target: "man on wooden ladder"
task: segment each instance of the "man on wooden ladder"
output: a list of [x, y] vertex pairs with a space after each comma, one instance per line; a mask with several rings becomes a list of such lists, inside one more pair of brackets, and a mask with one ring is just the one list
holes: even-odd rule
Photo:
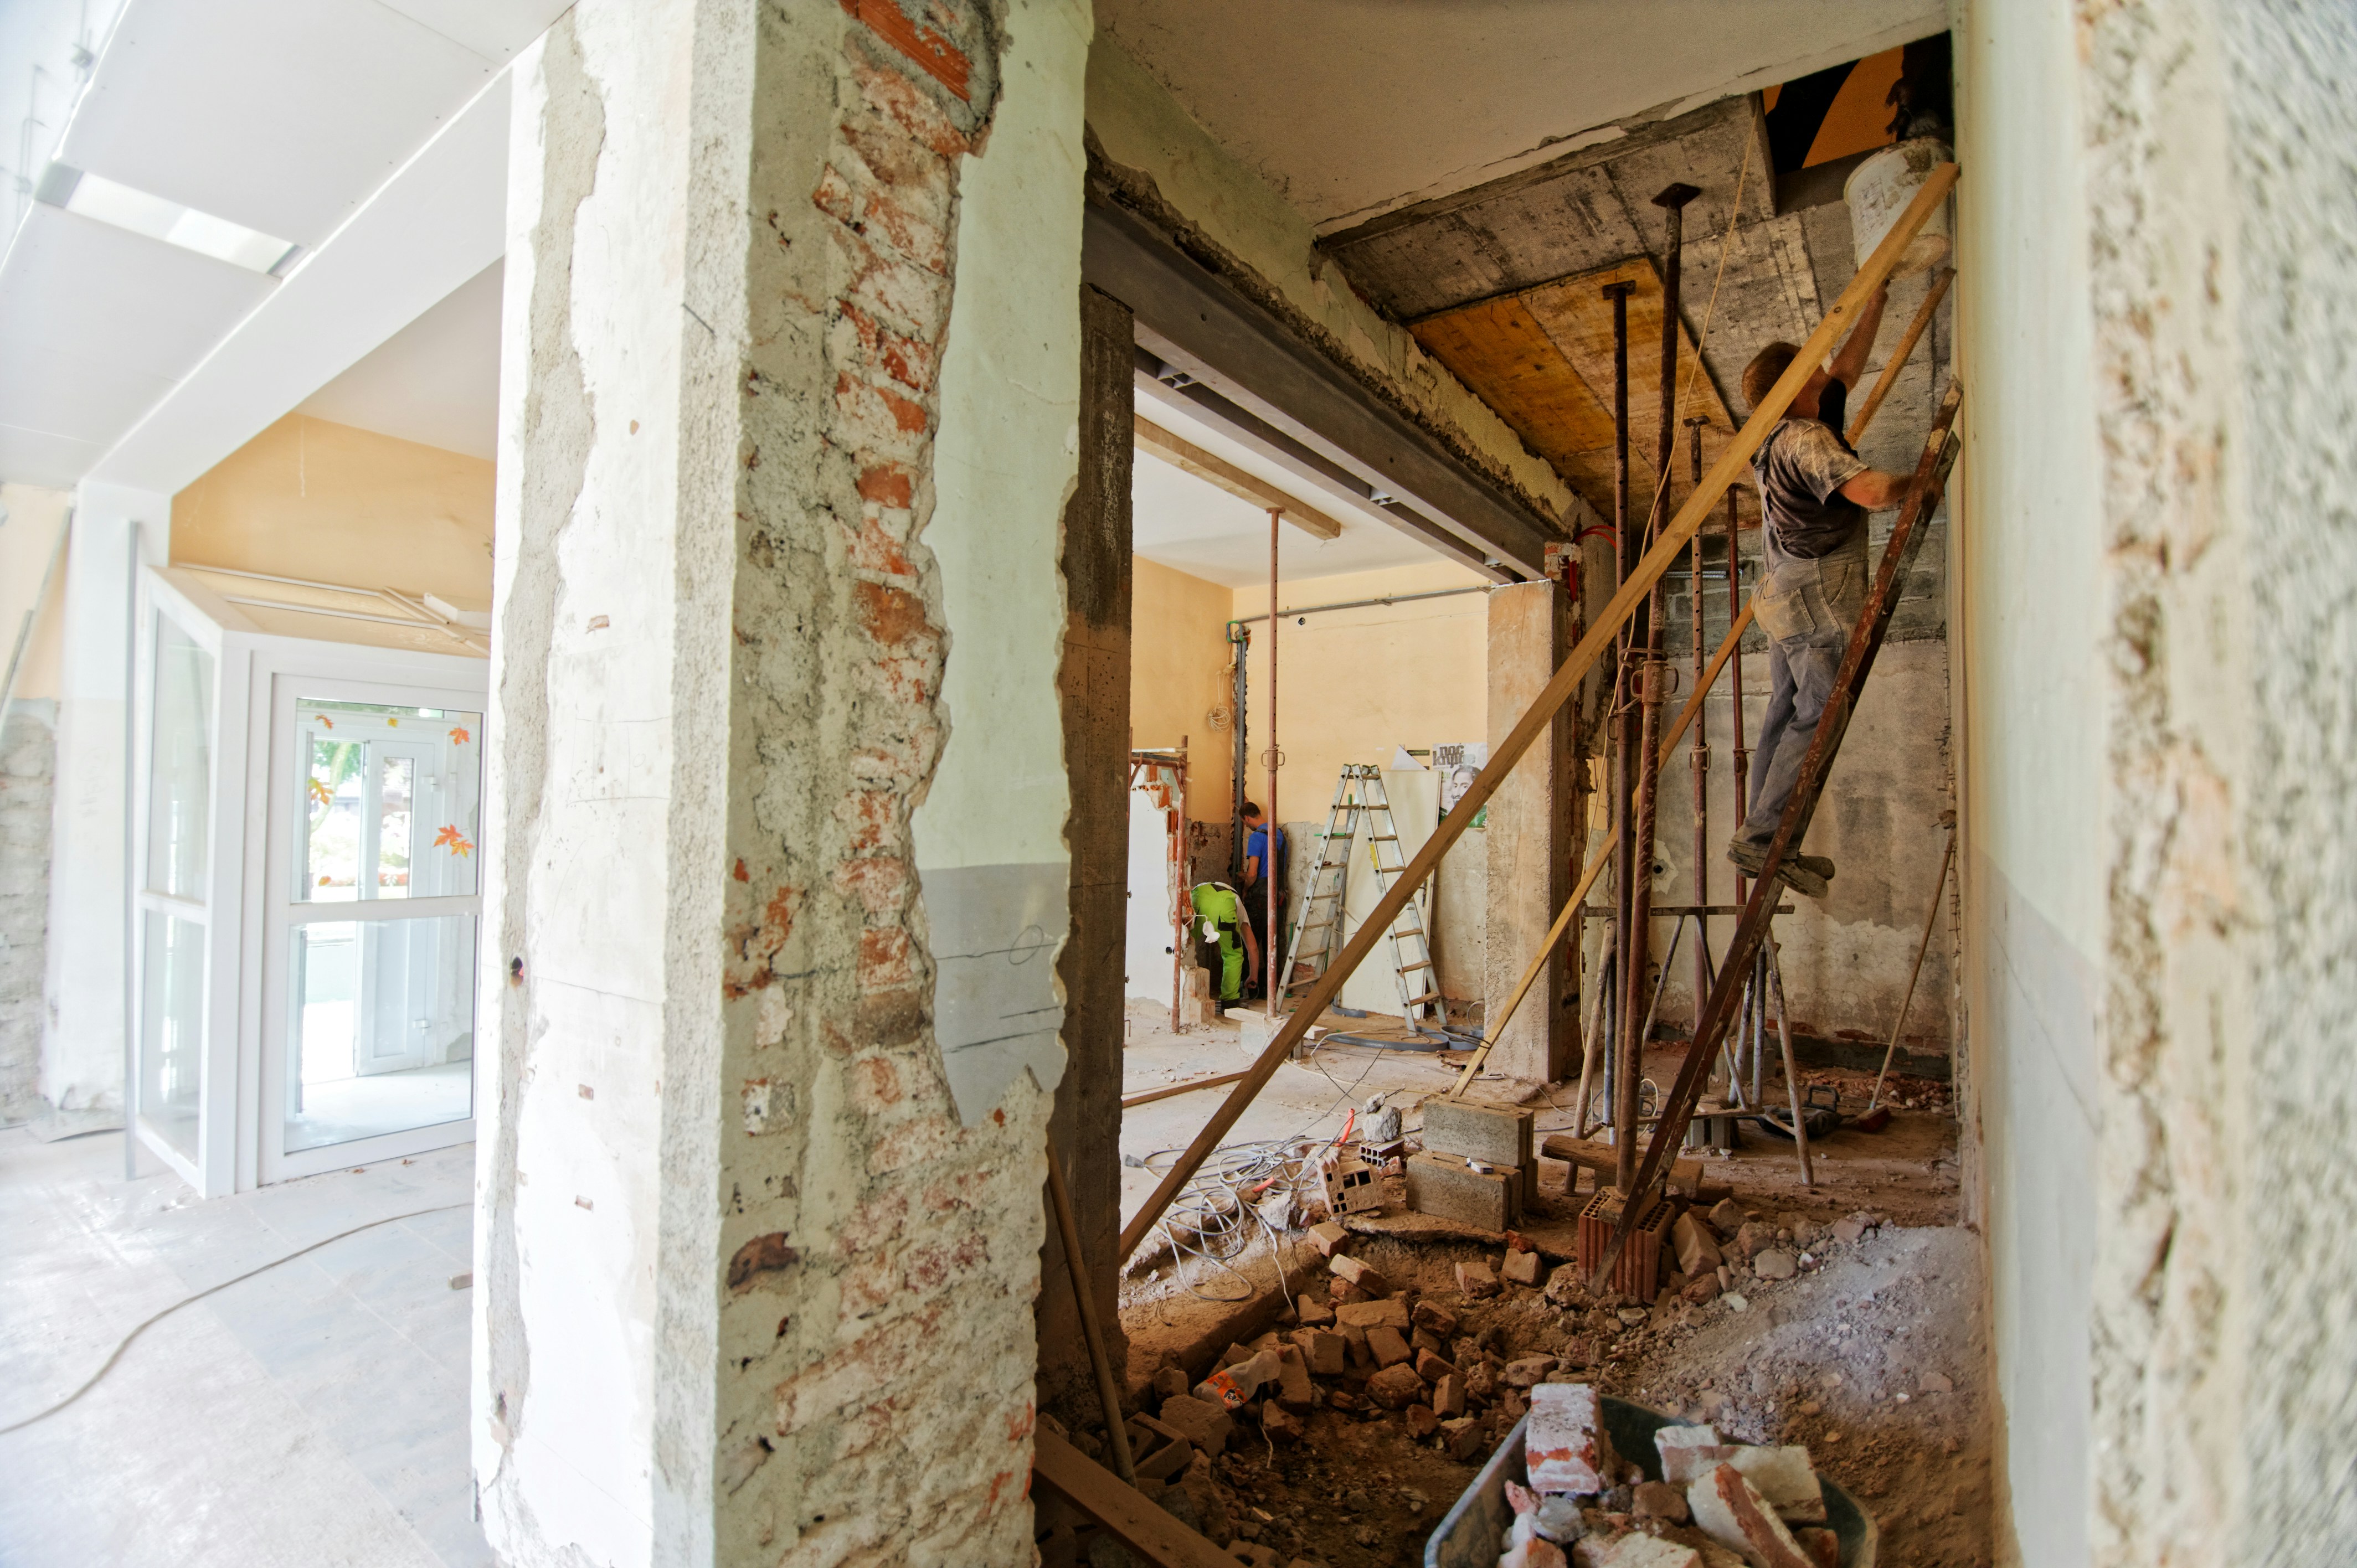
[[[1755, 592], [1756, 618], [1770, 643], [1771, 698], [1751, 760], [1748, 815], [1727, 849], [1729, 861], [1756, 877], [1802, 770], [1868, 588], [1867, 513], [1901, 505], [1910, 477], [1871, 469], [1844, 437], [1846, 395], [1863, 372], [1881, 317], [1887, 291], [1878, 291], [1861, 311], [1857, 326], [1826, 367], [1816, 370], [1753, 457], [1753, 474], [1762, 500], [1764, 574]], [[1799, 349], [1780, 341], [1765, 348], [1751, 360], [1742, 378], [1743, 395], [1756, 408], [1792, 363]], [[1781, 863], [1781, 878], [1799, 893], [1822, 899], [1836, 869], [1827, 857], [1791, 853]]]

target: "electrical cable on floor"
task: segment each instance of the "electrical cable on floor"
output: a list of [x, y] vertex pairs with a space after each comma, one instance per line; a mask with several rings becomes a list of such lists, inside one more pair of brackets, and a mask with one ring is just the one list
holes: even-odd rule
[[472, 1207], [472, 1199], [391, 1216], [356, 1226], [305, 1246], [274, 1260], [197, 1292], [156, 1313], [132, 1328], [116, 1345], [95, 1372], [67, 1396], [45, 1409], [0, 1427], [0, 1436], [15, 1433], [64, 1411], [97, 1385], [145, 1330], [185, 1307], [343, 1239], [385, 1225], [434, 1214]]

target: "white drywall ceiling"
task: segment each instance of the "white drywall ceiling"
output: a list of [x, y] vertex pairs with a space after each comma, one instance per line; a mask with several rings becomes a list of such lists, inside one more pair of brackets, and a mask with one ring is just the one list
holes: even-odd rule
[[[1134, 553], [1145, 559], [1225, 586], [1242, 586], [1268, 580], [1269, 526], [1265, 510], [1142, 450], [1135, 453], [1132, 490]], [[1298, 478], [1182, 411], [1140, 395], [1135, 405], [1140, 415], [1342, 523], [1340, 536], [1324, 541], [1287, 522], [1279, 527], [1278, 575], [1286, 581], [1423, 564], [1448, 559], [1424, 542]]]
[[502, 263], [493, 263], [296, 406], [306, 414], [487, 459], [496, 454]]
[[[566, 8], [565, 0], [127, 0], [74, 107], [56, 155], [62, 163], [307, 246], [296, 273], [283, 284], [52, 208], [33, 207], [0, 263], [0, 478], [63, 488], [95, 471], [110, 450], [274, 297], [328, 258], [339, 231], [476, 102], [512, 56]], [[484, 184], [504, 188], [504, 124], [493, 144], [468, 139], [467, 156], [492, 163], [475, 178], [445, 179], [455, 212], [443, 218], [431, 199], [409, 201], [400, 232], [371, 240], [379, 265], [399, 273], [407, 243], [447, 266], [446, 252], [480, 251], [470, 238], [454, 247], [436, 224], [471, 222]], [[496, 247], [436, 282], [414, 303], [387, 293], [406, 312], [368, 321], [361, 341], [268, 407], [240, 407], [241, 439], [253, 435], [496, 256]], [[0, 79], [36, 63], [0, 57]], [[179, 447], [214, 449], [218, 431]], [[24, 29], [27, 48], [54, 42]], [[271, 381], [245, 368], [249, 385]]]
[[1945, 29], [1943, 0], [1096, 0], [1097, 27], [1168, 87], [1200, 124], [1265, 177], [1316, 225], [1339, 229], [1396, 206], [1464, 188], [1612, 135], [1612, 122], [1654, 111], [1682, 111], [1739, 91], [1770, 85]]

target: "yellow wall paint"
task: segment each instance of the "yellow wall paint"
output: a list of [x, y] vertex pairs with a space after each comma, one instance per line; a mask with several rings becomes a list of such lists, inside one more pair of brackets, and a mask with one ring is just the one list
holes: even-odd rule
[[[1390, 764], [1396, 746], [1423, 749], [1437, 743], [1487, 740], [1487, 596], [1466, 594], [1445, 598], [1312, 615], [1304, 626], [1285, 618], [1278, 631], [1278, 740], [1286, 761], [1278, 775], [1278, 809], [1282, 821], [1323, 820], [1344, 763]], [[1437, 561], [1426, 565], [1286, 582], [1278, 597], [1284, 607], [1306, 606], [1484, 584], [1470, 570]], [[1248, 797], [1265, 805], [1267, 718], [1267, 626], [1255, 622], [1248, 663]], [[1268, 597], [1265, 586], [1233, 589], [1232, 616], [1265, 614]]]
[[490, 461], [303, 415], [291, 414], [276, 422], [174, 497], [170, 553], [175, 564], [205, 564], [363, 586], [427, 591], [488, 608], [490, 593], [494, 466]]
[[1231, 796], [1232, 728], [1214, 729], [1209, 719], [1214, 707], [1225, 713], [1233, 699], [1224, 626], [1232, 611], [1232, 592], [1228, 588], [1138, 557], [1134, 562], [1131, 714], [1131, 745], [1137, 749], [1173, 749], [1184, 742], [1190, 747], [1187, 811], [1191, 820], [1225, 819]]
[[[0, 485], [0, 506], [6, 507], [6, 521], [0, 523], [0, 671], [5, 669], [56, 549], [71, 499], [68, 492], [19, 484]], [[57, 695], [64, 617], [62, 612], [67, 562], [60, 557], [25, 648], [13, 694], [16, 700], [51, 698]]]

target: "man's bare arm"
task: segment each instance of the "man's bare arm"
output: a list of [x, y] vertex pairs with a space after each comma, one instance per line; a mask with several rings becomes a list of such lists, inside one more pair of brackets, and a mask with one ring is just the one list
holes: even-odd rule
[[1862, 377], [1867, 360], [1873, 347], [1888, 296], [1888, 285], [1877, 289], [1862, 308], [1856, 326], [1828, 366], [1828, 376], [1853, 389]]
[[1870, 511], [1889, 510], [1901, 505], [1912, 477], [1882, 471], [1868, 469], [1839, 486], [1839, 495]]
[[1246, 921], [1240, 924], [1238, 928], [1245, 948], [1247, 959], [1246, 973], [1258, 976], [1262, 970], [1260, 952], [1254, 928]]

